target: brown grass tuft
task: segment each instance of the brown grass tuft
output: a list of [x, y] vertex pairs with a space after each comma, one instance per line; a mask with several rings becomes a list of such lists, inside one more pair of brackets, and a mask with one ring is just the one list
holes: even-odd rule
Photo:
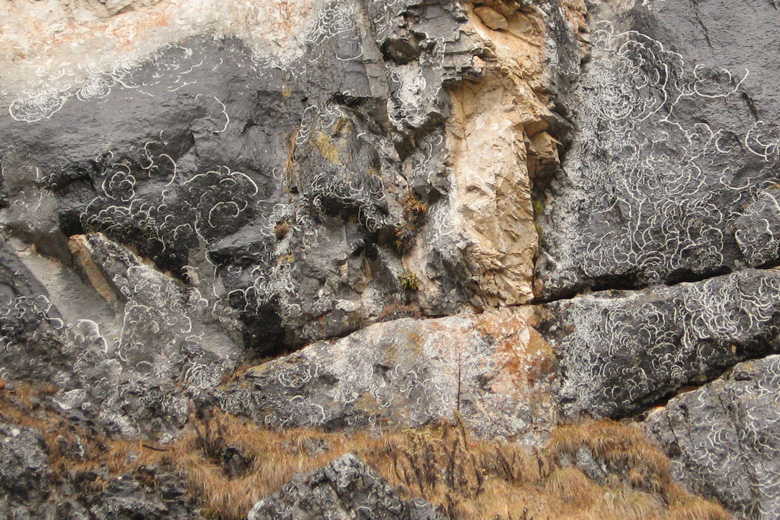
[[[94, 485], [98, 488], [122, 473], [140, 474], [146, 465], [167, 465], [183, 476], [202, 506], [201, 515], [214, 520], [243, 520], [256, 501], [276, 492], [297, 473], [309, 472], [346, 453], [355, 453], [396, 486], [402, 486], [408, 495], [422, 498], [442, 506], [453, 520], [726, 520], [730, 517], [720, 506], [692, 495], [673, 482], [669, 474], [669, 460], [645, 439], [639, 430], [610, 421], [592, 422], [556, 429], [546, 449], [539, 450], [512, 443], [473, 439], [460, 422], [453, 424], [444, 421], [422, 430], [409, 430], [377, 437], [364, 433], [349, 435], [308, 430], [271, 431], [218, 411], [191, 422], [191, 429], [174, 443], [161, 447], [147, 441], [132, 441], [87, 435], [42, 405], [41, 393], [30, 387], [0, 390], [0, 419], [44, 432], [56, 480], [67, 478], [68, 472], [104, 469], [105, 476]], [[608, 470], [604, 483], [595, 482], [572, 463], [582, 448], [590, 450], [594, 459]], [[83, 456], [73, 457], [72, 446], [83, 444]]]

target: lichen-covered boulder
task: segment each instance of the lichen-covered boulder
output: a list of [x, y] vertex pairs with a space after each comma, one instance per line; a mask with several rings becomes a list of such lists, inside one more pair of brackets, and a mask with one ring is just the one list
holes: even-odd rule
[[429, 503], [418, 499], [405, 499], [401, 493], [368, 467], [356, 455], [348, 454], [333, 461], [326, 466], [307, 474], [297, 475], [278, 493], [258, 502], [248, 515], [248, 520], [351, 520], [356, 518], [382, 520], [444, 520], [446, 516]]
[[331, 342], [318, 342], [295, 353], [249, 370], [244, 377], [221, 391], [220, 403], [225, 410], [253, 418], [255, 422], [273, 427], [379, 428], [383, 429], [421, 426], [444, 417], [452, 419], [457, 411], [467, 426], [481, 436], [532, 437], [555, 424], [557, 412], [550, 388], [555, 369], [555, 360], [548, 345], [533, 328], [535, 321], [533, 309], [528, 307], [426, 320], [402, 319], [370, 326], [343, 339]]
[[777, 395], [780, 390], [780, 356], [775, 355], [759, 360], [746, 362], [736, 366], [725, 376], [697, 389], [683, 394], [671, 400], [666, 407], [652, 413], [645, 422], [646, 433], [673, 459], [675, 477], [692, 490], [720, 501], [740, 519], [759, 520], [777, 518], [780, 513], [780, 439], [777, 434], [780, 417], [780, 406]]
[[49, 458], [45, 444], [39, 431], [0, 422], [0, 492], [0, 515], [4, 518], [14, 518], [46, 499], [51, 489], [50, 477], [51, 473]]
[[747, 269], [737, 273], [695, 283], [685, 283], [670, 287], [662, 286], [635, 292], [603, 292], [553, 303], [546, 306], [547, 318], [540, 328], [558, 357], [561, 375], [556, 385], [556, 395], [565, 414], [572, 419], [584, 414], [600, 417], [619, 417], [646, 409], [686, 384], [701, 382], [714, 378], [741, 360], [776, 352], [780, 349], [776, 336], [780, 330], [780, 271]]
[[73, 237], [70, 242], [75, 264], [71, 270], [15, 242], [6, 243], [2, 253], [5, 260], [0, 270], [5, 299], [0, 302], [0, 331], [3, 347], [0, 351], [0, 378], [13, 385], [24, 383], [54, 385], [58, 391], [52, 398], [54, 404], [67, 416], [110, 432], [126, 436], [175, 434], [186, 422], [194, 399], [220, 384], [222, 377], [233, 370], [241, 355], [240, 338], [233, 334], [237, 321], [231, 310], [209, 299], [207, 295], [142, 262], [134, 253], [98, 234]]

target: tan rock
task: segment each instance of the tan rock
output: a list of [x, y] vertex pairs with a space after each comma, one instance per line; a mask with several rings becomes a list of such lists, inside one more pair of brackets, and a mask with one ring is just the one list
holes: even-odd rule
[[494, 30], [502, 30], [507, 29], [509, 25], [505, 17], [490, 7], [486, 6], [475, 7], [474, 12], [487, 27]]
[[118, 292], [107, 279], [106, 275], [95, 262], [92, 256], [93, 252], [86, 235], [75, 235], [71, 237], [68, 245], [80, 272], [101, 297], [102, 297], [115, 308], [119, 299]]
[[[542, 13], [521, 13], [504, 2], [493, 2], [490, 7], [482, 6], [472, 12], [474, 30], [485, 46], [491, 48], [496, 60], [485, 62], [485, 76], [479, 81], [462, 83], [451, 90], [453, 114], [448, 123], [447, 143], [454, 180], [450, 198], [452, 226], [462, 232], [464, 261], [470, 274], [471, 301], [476, 306], [516, 305], [529, 302], [533, 297], [533, 262], [538, 249], [538, 237], [533, 218], [531, 173], [540, 163], [549, 164], [557, 161], [556, 142], [546, 131], [547, 99], [541, 92], [544, 79], [545, 42], [542, 19], [531, 18]], [[491, 31], [482, 24], [487, 9], [506, 18], [510, 31]], [[524, 25], [528, 25], [520, 38], [510, 30]]]
[[540, 132], [530, 139], [527, 147], [528, 153], [529, 173], [533, 177], [547, 166], [559, 163], [558, 147], [561, 143], [546, 132]]

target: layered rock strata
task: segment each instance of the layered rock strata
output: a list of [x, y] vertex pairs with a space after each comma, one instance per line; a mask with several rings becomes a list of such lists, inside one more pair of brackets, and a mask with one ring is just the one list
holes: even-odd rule
[[[261, 3], [204, 0], [6, 1], [0, 15], [11, 20], [0, 36], [0, 353], [0, 386], [47, 385], [43, 408], [94, 433], [167, 442], [179, 435], [193, 416], [216, 407], [251, 419], [261, 427], [388, 431], [459, 417], [477, 435], [537, 443], [556, 425], [589, 416], [637, 419], [676, 462], [677, 476], [694, 490], [724, 502], [740, 518], [773, 518], [780, 514], [775, 498], [774, 376], [777, 347], [780, 238], [778, 53], [778, 4], [773, 0], [687, 2], [683, 0], [592, 0], [564, 0], [289, 0]], [[1, 420], [1, 513], [23, 517], [40, 510], [64, 518], [197, 516], [176, 478], [166, 474], [160, 497], [149, 476], [129, 475], [115, 481], [56, 484], [40, 433]], [[341, 514], [413, 518], [439, 515], [428, 506], [405, 501], [356, 459], [345, 458], [297, 480], [251, 515], [303, 515], [315, 494]]]

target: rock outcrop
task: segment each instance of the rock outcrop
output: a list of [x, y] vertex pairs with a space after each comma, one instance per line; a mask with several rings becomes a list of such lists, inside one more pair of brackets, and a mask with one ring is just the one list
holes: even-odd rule
[[[39, 519], [92, 520], [104, 519], [129, 520], [140, 518], [151, 520], [198, 520], [202, 518], [194, 508], [181, 478], [158, 467], [148, 467], [134, 475], [126, 474], [103, 483], [99, 472], [73, 470], [64, 475], [55, 475], [52, 469], [50, 456], [40, 431], [0, 422], [0, 517], [11, 519]], [[80, 460], [77, 455], [73, 460], [74, 464]]]
[[427, 320], [402, 319], [370, 326], [341, 340], [316, 343], [295, 353], [249, 370], [243, 378], [222, 391], [221, 406], [232, 413], [248, 416], [259, 424], [277, 427], [324, 427], [335, 429], [417, 427], [459, 413], [468, 427], [483, 437], [531, 438], [555, 424], [558, 412], [550, 389], [555, 370], [555, 360], [547, 343], [533, 328], [535, 320], [531, 307]]
[[369, 468], [356, 456], [348, 454], [331, 462], [325, 467], [308, 474], [298, 475], [277, 494], [258, 502], [249, 514], [248, 520], [304, 520], [370, 518], [380, 520], [444, 520], [446, 516], [428, 503], [419, 499], [407, 500], [385, 480]]
[[688, 283], [633, 292], [605, 292], [553, 303], [544, 307], [549, 318], [540, 329], [550, 342], [560, 364], [561, 377], [557, 385], [556, 393], [565, 414], [573, 419], [585, 412], [598, 417], [620, 417], [646, 409], [686, 384], [695, 384], [710, 380], [743, 359], [778, 352], [777, 335], [780, 330], [780, 274], [775, 270], [762, 271], [747, 269], [734, 274], [713, 278], [704, 282]]
[[[170, 467], [112, 462], [112, 471], [62, 471], [80, 460], [59, 452], [42, 424], [48, 421], [112, 443], [140, 439], [169, 463], [174, 449], [199, 451], [186, 467], [203, 473], [200, 489], [258, 474], [258, 450], [218, 439], [255, 429], [321, 428], [349, 434], [381, 434], [452, 420], [477, 436], [539, 445], [555, 427], [590, 416], [639, 421], [676, 462], [676, 475], [692, 489], [725, 503], [740, 519], [776, 518], [776, 449], [771, 437], [780, 318], [780, 96], [778, 92], [780, 4], [775, 0], [410, 0], [78, 0], [21, 0], [0, 4], [0, 16], [10, 21], [0, 34], [0, 391], [9, 387], [10, 401], [0, 394], [0, 516], [61, 518], [198, 518], [197, 505]], [[407, 500], [354, 457], [345, 457], [294, 482], [253, 510], [251, 519], [325, 515], [398, 519], [439, 518], [431, 504]], [[537, 456], [539, 478], [563, 486], [564, 477], [607, 484], [610, 460], [576, 448], [553, 479]], [[244, 517], [247, 503], [226, 500], [201, 515]], [[617, 471], [622, 486], [648, 487], [623, 458]], [[515, 484], [519, 478], [506, 460], [498, 471]], [[665, 468], [656, 477], [676, 499]], [[482, 492], [481, 471], [473, 462], [476, 495]]]
[[561, 376], [556, 391], [565, 414], [573, 418], [585, 412], [598, 417], [620, 417], [646, 409], [683, 386], [710, 380], [743, 359], [778, 352], [777, 335], [780, 330], [780, 274], [775, 270], [762, 271], [749, 269], [731, 275], [713, 278], [704, 282], [688, 283], [633, 292], [604, 292], [554, 303], [545, 307], [549, 319], [540, 329], [548, 339], [558, 358]]
[[51, 470], [44, 442], [39, 432], [26, 428], [18, 428], [14, 426], [0, 423], [0, 487], [3, 491], [0, 501], [0, 513], [5, 518], [11, 518], [22, 517], [23, 513], [32, 505], [36, 505], [46, 500], [51, 488], [50, 480]]
[[777, 397], [780, 383], [780, 356], [770, 356], [764, 359], [742, 363], [733, 368], [729, 374], [705, 386], [672, 399], [666, 407], [652, 414], [645, 422], [646, 430], [673, 459], [676, 476], [690, 488], [705, 495], [718, 499], [741, 519], [775, 519], [780, 513], [780, 444], [776, 434], [780, 413]]
[[[570, 93], [563, 97], [571, 111], [575, 129], [570, 146], [545, 198], [546, 208], [540, 221], [543, 232], [544, 252], [536, 267], [547, 298], [568, 295], [584, 288], [626, 288], [696, 279], [747, 266], [760, 266], [778, 261], [777, 214], [773, 188], [779, 166], [777, 117], [780, 103], [776, 89], [778, 64], [777, 54], [760, 50], [778, 46], [777, 7], [772, 1], [751, 0], [736, 6], [724, 0], [701, 3], [682, 0], [640, 2], [592, 27], [590, 59]], [[621, 2], [602, 2], [614, 10]]]
[[0, 302], [2, 342], [0, 378], [10, 383], [53, 384], [59, 391], [52, 401], [65, 415], [107, 431], [130, 437], [140, 435], [174, 435], [186, 422], [194, 399], [220, 384], [222, 376], [232, 371], [241, 354], [230, 330], [238, 323], [231, 313], [199, 291], [145, 264], [133, 253], [99, 234], [71, 237], [70, 246], [84, 281], [63, 266], [13, 242], [4, 244], [2, 270], [5, 301]]

